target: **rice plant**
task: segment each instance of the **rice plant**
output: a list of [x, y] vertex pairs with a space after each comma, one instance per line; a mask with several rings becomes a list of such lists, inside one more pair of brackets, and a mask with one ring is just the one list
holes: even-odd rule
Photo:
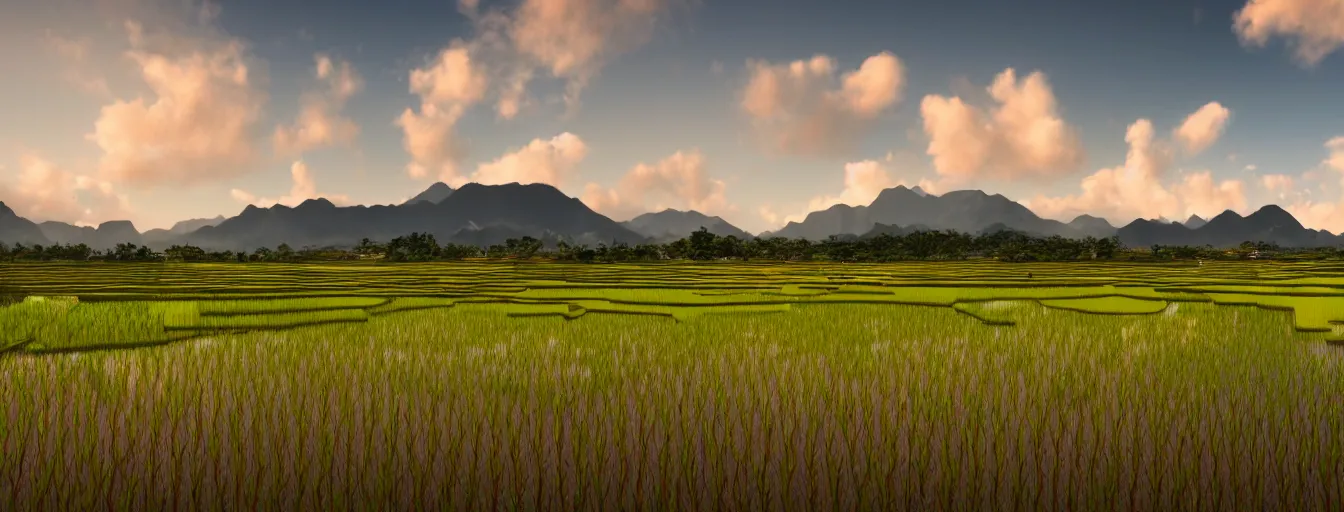
[[[1195, 278], [1163, 268], [1032, 266], [1037, 275], [1059, 274], [1051, 286], [985, 286], [992, 281], [1013, 283], [1020, 268], [942, 263], [904, 266], [657, 266], [496, 269], [468, 264], [453, 279], [431, 264], [353, 272], [336, 265], [301, 269], [320, 278], [297, 279], [282, 265], [226, 274], [209, 264], [157, 276], [91, 277], [65, 267], [23, 267], [15, 285], [35, 298], [0, 308], [0, 327], [22, 346], [0, 355], [0, 496], [5, 509], [177, 509], [718, 510], [1344, 510], [1344, 352], [1316, 330], [1344, 317], [1314, 296], [1231, 293], [1193, 287], [1247, 279], [1243, 269], [1208, 264]], [[159, 287], [169, 295], [256, 277], [299, 295], [285, 299], [89, 301], [111, 288]], [[78, 351], [115, 342], [173, 341], [150, 349]], [[398, 298], [327, 294], [351, 283], [377, 293], [415, 292]], [[1282, 276], [1306, 287], [1340, 287], [1329, 275]], [[666, 281], [662, 288], [602, 288], [630, 280]], [[929, 286], [961, 275], [976, 286]], [[546, 290], [507, 291], [544, 281]], [[734, 288], [747, 280], [774, 288]], [[37, 291], [80, 299], [41, 299]]]
[[367, 322], [214, 337], [151, 349], [48, 356], [19, 354], [0, 360], [3, 461], [0, 480], [19, 509], [418, 508], [447, 509], [1211, 509], [1340, 509], [1344, 453], [1344, 357], [1310, 334], [1295, 334], [1281, 312], [1187, 304], [1174, 315], [1104, 316], [1023, 306], [1014, 327], [987, 326], [945, 308], [871, 305], [805, 305], [783, 315], [705, 316], [682, 322], [650, 317], [606, 315], [573, 320], [512, 318], [495, 306], [470, 304], [374, 317]]

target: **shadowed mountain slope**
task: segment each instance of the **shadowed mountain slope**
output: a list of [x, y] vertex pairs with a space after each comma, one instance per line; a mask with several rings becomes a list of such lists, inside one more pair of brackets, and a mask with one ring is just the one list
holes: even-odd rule
[[730, 224], [718, 216], [708, 216], [696, 211], [681, 211], [673, 209], [667, 209], [660, 212], [642, 214], [621, 224], [632, 231], [661, 242], [676, 240], [687, 236], [692, 232], [704, 227], [710, 232], [720, 236], [734, 236], [740, 239], [751, 239], [752, 235]]

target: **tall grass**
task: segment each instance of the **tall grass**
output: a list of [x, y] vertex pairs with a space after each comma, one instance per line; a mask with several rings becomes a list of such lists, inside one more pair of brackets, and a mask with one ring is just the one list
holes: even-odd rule
[[587, 316], [577, 319], [513, 319], [485, 305], [459, 304], [454, 307], [375, 316], [366, 322], [219, 337], [150, 349], [65, 355], [12, 355], [0, 361], [0, 499], [14, 509], [342, 509], [347, 508], [636, 510], [640, 509], [943, 510], [1341, 510], [1344, 504], [1344, 353], [1324, 346], [1320, 335], [1294, 333], [1286, 312], [1185, 303], [1168, 315], [1094, 316], [1033, 305], [1014, 306], [1016, 327], [987, 326], [947, 308], [871, 305], [807, 305], [769, 316], [711, 315], [680, 322], [655, 317]]

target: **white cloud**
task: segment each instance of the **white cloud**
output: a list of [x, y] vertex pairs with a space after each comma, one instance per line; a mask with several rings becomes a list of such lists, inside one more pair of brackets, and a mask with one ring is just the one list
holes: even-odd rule
[[639, 213], [630, 213], [637, 210], [623, 202], [618, 192], [613, 188], [606, 188], [597, 183], [586, 183], [581, 199], [584, 204], [594, 211], [603, 213], [610, 217], [630, 217]]
[[1182, 218], [1194, 214], [1209, 218], [1226, 210], [1244, 211], [1247, 206], [1245, 183], [1240, 180], [1224, 180], [1216, 182], [1208, 170], [1184, 174], [1181, 182], [1175, 185], [1173, 192], [1178, 197], [1183, 208]]
[[468, 109], [491, 95], [498, 118], [512, 120], [532, 104], [527, 88], [539, 69], [567, 82], [565, 100], [571, 109], [577, 107], [581, 91], [611, 58], [644, 45], [650, 38], [659, 14], [683, 0], [524, 0], [513, 8], [493, 8], [483, 11], [480, 0], [458, 0], [458, 10], [473, 21], [475, 33], [471, 39], [457, 39], [439, 52], [433, 62], [411, 72], [411, 91], [422, 99], [419, 112], [407, 108], [396, 121], [404, 133], [403, 145], [413, 161], [406, 168], [411, 177], [456, 182], [463, 180], [458, 169], [466, 155], [466, 146], [455, 134], [455, 125]]
[[468, 181], [489, 185], [502, 184], [516, 182], [521, 184], [542, 183], [558, 187], [563, 186], [572, 178], [576, 171], [578, 163], [586, 157], [588, 150], [587, 145], [577, 136], [567, 131], [548, 140], [536, 139], [516, 151], [504, 155], [493, 161], [480, 164], [469, 180], [460, 178], [449, 184], [459, 186]]
[[1344, 135], [1330, 139], [1324, 146], [1330, 151], [1330, 155], [1323, 163], [1329, 168], [1344, 174]]
[[[670, 207], [686, 210], [694, 210], [707, 215], [715, 215], [736, 210], [725, 198], [725, 182], [707, 175], [705, 156], [698, 149], [677, 152], [653, 164], [639, 163], [624, 175], [613, 189], [606, 189], [595, 183], [588, 183], [581, 200], [592, 209], [617, 218], [629, 218], [654, 209]], [[659, 201], [655, 207], [653, 201]]]
[[353, 141], [359, 132], [359, 126], [351, 119], [340, 115], [347, 101], [363, 87], [363, 80], [348, 60], [333, 61], [328, 55], [318, 54], [315, 58], [314, 76], [323, 83], [325, 90], [305, 92], [301, 100], [302, 106], [298, 117], [292, 125], [276, 127], [272, 137], [272, 142], [276, 152], [283, 155], [293, 156], [315, 149], [337, 144], [345, 144]]
[[768, 205], [763, 205], [758, 208], [758, 213], [762, 220], [764, 220], [766, 224], [773, 227], [780, 225], [781, 216], [775, 212], [773, 208]]
[[1310, 66], [1317, 64], [1344, 43], [1344, 2], [1337, 0], [1249, 0], [1245, 6], [1234, 14], [1234, 30], [1245, 45], [1265, 46], [1272, 37], [1279, 36], [1292, 41], [1295, 57], [1300, 63]]
[[1107, 218], [1113, 222], [1124, 224], [1135, 218], [1184, 218], [1192, 214], [1207, 218], [1228, 209], [1240, 210], [1246, 207], [1244, 183], [1239, 180], [1215, 181], [1209, 171], [1187, 173], [1175, 184], [1167, 186], [1164, 182], [1172, 161], [1170, 148], [1155, 139], [1155, 129], [1148, 119], [1140, 119], [1130, 125], [1126, 133], [1129, 150], [1123, 166], [1100, 170], [1082, 180], [1081, 193], [1062, 197], [1037, 196], [1025, 204], [1038, 215], [1067, 221], [1077, 215], [1086, 213]]
[[10, 183], [0, 182], [0, 197], [19, 215], [34, 221], [54, 220], [72, 223], [95, 225], [103, 221], [127, 219], [132, 211], [127, 196], [116, 191], [111, 183], [83, 175], [77, 175], [61, 168], [51, 162], [33, 154], [25, 154], [20, 157], [17, 179]]
[[515, 118], [529, 102], [526, 91], [527, 84], [532, 78], [532, 69], [524, 67], [517, 67], [507, 77], [496, 101], [496, 111], [499, 117], [506, 120]]
[[938, 173], [948, 179], [966, 181], [976, 178], [1011, 179], [1031, 177], [1049, 177], [1072, 173], [1082, 165], [1084, 152], [1075, 130], [1059, 116], [1056, 99], [1045, 75], [1035, 71], [1019, 82], [1014, 69], [1008, 68], [997, 76], [988, 90], [996, 105], [987, 111], [965, 103], [960, 97], [925, 96], [920, 104], [924, 130], [929, 139], [927, 154], [933, 157], [934, 166]]
[[[1326, 229], [1337, 234], [1344, 232], [1344, 199], [1316, 201], [1308, 198], [1309, 190], [1296, 194], [1285, 194], [1296, 200], [1283, 208], [1295, 217], [1305, 226], [1318, 229]], [[1324, 146], [1330, 153], [1320, 164], [1327, 173], [1334, 172], [1338, 181], [1335, 195], [1344, 194], [1344, 136], [1330, 139]], [[1324, 182], [1323, 177], [1319, 172], [1312, 171], [1303, 174], [1302, 181], [1321, 181], [1321, 191], [1329, 190], [1328, 183]]]
[[783, 154], [806, 155], [835, 155], [851, 149], [877, 116], [900, 102], [905, 80], [903, 65], [896, 56], [888, 52], [881, 52], [866, 59], [858, 69], [848, 72], [836, 79], [836, 63], [829, 56], [817, 55], [810, 59], [777, 64], [761, 61], [748, 61], [749, 80], [742, 92], [741, 106], [751, 119], [768, 147]]
[[1180, 142], [1188, 154], [1194, 155], [1200, 153], [1214, 144], [1221, 135], [1230, 116], [1231, 111], [1217, 102], [1210, 102], [1188, 116], [1174, 132], [1174, 138]]
[[565, 100], [571, 107], [577, 105], [582, 90], [610, 58], [635, 49], [647, 43], [651, 37], [658, 15], [668, 8], [673, 0], [523, 0], [508, 20], [506, 32], [513, 46], [519, 54], [549, 70], [551, 76], [567, 80]]
[[468, 47], [460, 41], [455, 41], [451, 46], [442, 50], [433, 61], [410, 72], [410, 91], [421, 98], [419, 113], [407, 108], [396, 121], [404, 133], [403, 146], [413, 159], [407, 170], [412, 177], [423, 178], [433, 175], [438, 180], [448, 182], [458, 179], [458, 166], [466, 153], [454, 132], [455, 125], [467, 108], [478, 102], [484, 97], [488, 83], [488, 77], [478, 63], [474, 60]]
[[104, 151], [99, 170], [106, 179], [142, 186], [165, 184], [187, 184], [222, 180], [250, 171], [248, 164], [254, 155], [252, 143], [254, 125], [258, 121], [265, 98], [247, 61], [246, 49], [241, 41], [185, 37], [169, 33], [146, 34], [139, 24], [129, 21], [126, 25], [132, 49], [127, 54], [138, 66], [143, 80], [153, 90], [154, 99], [117, 100], [103, 107], [92, 134], [87, 136]]
[[352, 204], [347, 195], [339, 194], [320, 194], [317, 190], [316, 180], [304, 162], [300, 161], [294, 161], [290, 170], [292, 186], [288, 194], [275, 199], [258, 197], [247, 191], [235, 188], [230, 190], [231, 197], [237, 201], [251, 204], [261, 207], [268, 207], [278, 204], [293, 207], [308, 199], [325, 198], [337, 205], [347, 205]]
[[1284, 199], [1293, 191], [1295, 182], [1294, 177], [1283, 174], [1268, 174], [1261, 176], [1261, 183], [1264, 188], [1279, 199]]

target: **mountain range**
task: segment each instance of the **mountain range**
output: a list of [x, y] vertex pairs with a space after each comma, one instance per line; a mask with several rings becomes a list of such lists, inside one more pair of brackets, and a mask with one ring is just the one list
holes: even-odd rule
[[863, 235], [878, 224], [906, 226], [919, 225], [932, 229], [977, 233], [996, 223], [1001, 223], [1013, 229], [1037, 235], [1059, 235], [1068, 237], [1109, 236], [1116, 229], [1103, 219], [1083, 215], [1068, 223], [1040, 218], [1024, 206], [998, 194], [990, 195], [978, 190], [960, 190], [938, 196], [900, 186], [882, 190], [873, 202], [866, 206], [835, 205], [825, 210], [809, 213], [802, 222], [790, 222], [778, 231], [761, 235], [818, 240], [837, 234]]
[[675, 241], [702, 227], [719, 236], [734, 236], [740, 239], [749, 239], [753, 236], [716, 216], [711, 217], [695, 211], [680, 211], [672, 209], [667, 209], [660, 212], [642, 214], [628, 221], [620, 222], [628, 229], [661, 243]]
[[[588, 208], [584, 203], [546, 184], [464, 185], [456, 190], [443, 183], [436, 183], [400, 205], [338, 206], [325, 199], [309, 199], [294, 207], [278, 205], [265, 208], [249, 205], [236, 216], [185, 220], [170, 228], [138, 232], [129, 221], [110, 221], [91, 228], [50, 221], [38, 224], [23, 218], [0, 202], [0, 242], [25, 244], [84, 243], [96, 249], [108, 249], [123, 241], [160, 249], [176, 244], [190, 244], [210, 250], [254, 250], [258, 247], [353, 246], [364, 238], [383, 242], [412, 232], [431, 233], [440, 241], [482, 246], [501, 243], [508, 238], [531, 236], [552, 244], [563, 239], [576, 244], [666, 242], [680, 238], [702, 227], [720, 236], [753, 237], [721, 218], [694, 211], [664, 210], [617, 222]], [[821, 240], [833, 235], [850, 238], [936, 229], [976, 233], [1009, 229], [1037, 236], [1094, 237], [1118, 236], [1123, 243], [1136, 248], [1152, 245], [1206, 245], [1232, 247], [1249, 240], [1275, 243], [1286, 248], [1344, 245], [1344, 238], [1326, 231], [1304, 228], [1293, 216], [1278, 206], [1268, 205], [1245, 217], [1228, 210], [1206, 221], [1193, 215], [1184, 222], [1138, 219], [1118, 229], [1104, 219], [1083, 214], [1066, 223], [1037, 216], [1030, 209], [1003, 196], [975, 190], [959, 190], [936, 196], [919, 189], [900, 186], [883, 190], [870, 204], [855, 206], [840, 204], [809, 213], [803, 220], [760, 235]]]

